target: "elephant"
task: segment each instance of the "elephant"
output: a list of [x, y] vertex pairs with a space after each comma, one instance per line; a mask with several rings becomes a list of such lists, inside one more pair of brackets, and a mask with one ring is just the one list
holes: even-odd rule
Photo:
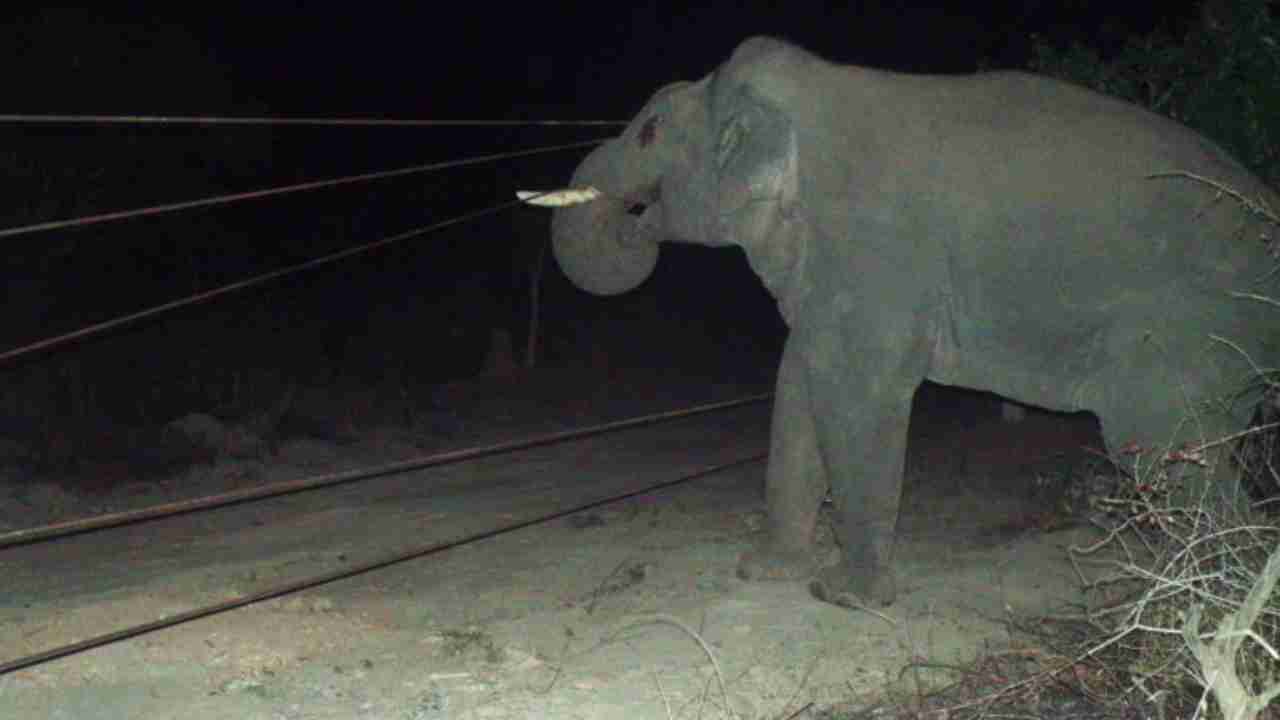
[[[1011, 70], [958, 76], [904, 74], [834, 63], [781, 40], [754, 36], [706, 77], [660, 88], [621, 134], [592, 150], [573, 173], [572, 186], [599, 190], [594, 201], [556, 209], [552, 219], [553, 253], [568, 278], [596, 295], [622, 293], [640, 284], [655, 267], [660, 241], [739, 247], [774, 299], [789, 329], [778, 370], [765, 483], [766, 540], [740, 557], [737, 574], [747, 580], [806, 580], [813, 597], [845, 607], [893, 604], [897, 593], [893, 564], [911, 400], [922, 381], [980, 390], [1050, 411], [1090, 410], [1099, 418], [1107, 447], [1172, 448], [1241, 427], [1261, 394], [1255, 371], [1279, 362], [1276, 310], [1258, 299], [1276, 291], [1274, 225], [1244, 199], [1280, 209], [1280, 197], [1214, 144], [1173, 120], [1064, 82]], [[841, 559], [821, 568], [814, 542], [820, 507], [829, 489]], [[1201, 488], [1225, 487], [1216, 473]]]

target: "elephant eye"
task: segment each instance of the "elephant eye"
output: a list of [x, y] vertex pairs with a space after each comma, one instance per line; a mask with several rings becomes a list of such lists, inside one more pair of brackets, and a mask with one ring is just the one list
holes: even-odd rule
[[629, 203], [626, 209], [627, 214], [634, 216], [638, 216], [643, 215], [647, 207], [645, 203]]

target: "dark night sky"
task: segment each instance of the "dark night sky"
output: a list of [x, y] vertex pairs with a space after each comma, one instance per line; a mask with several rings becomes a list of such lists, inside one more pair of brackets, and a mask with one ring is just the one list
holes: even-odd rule
[[[442, 117], [552, 111], [566, 117], [624, 117], [655, 88], [674, 79], [699, 77], [721, 62], [742, 39], [753, 34], [779, 35], [836, 60], [922, 71], [971, 70], [981, 55], [1002, 66], [1023, 61], [1030, 31], [1061, 37], [1096, 37], [1098, 27], [1119, 5], [1113, 2], [1026, 0], [976, 3], [956, 2], [857, 3], [698, 3], [694, 6], [622, 3], [574, 4], [544, 3], [515, 4], [421, 3], [414, 10], [378, 4], [259, 3], [253, 6], [217, 4], [217, 10], [169, 10], [145, 15], [74, 11], [36, 11], [47, 23], [22, 58], [36, 61], [8, 69], [32, 82], [37, 97], [72, 109], [80, 105], [66, 91], [76, 76], [101, 78], [114, 86], [108, 104], [128, 102], [130, 112], [228, 111], [252, 99], [280, 113], [368, 113]], [[1125, 3], [1125, 17], [1110, 17], [1121, 27], [1150, 25], [1156, 6], [1166, 13], [1178, 3]], [[200, 97], [199, 85], [218, 73], [234, 87], [233, 96]], [[156, 39], [168, 30], [179, 30], [191, 40]], [[89, 18], [96, 31], [76, 28], [75, 18]]]
[[[970, 71], [980, 55], [1005, 65], [1023, 61], [1029, 30], [1061, 36], [1096, 36], [1096, 27], [1121, 4], [1003, 0], [999, 2], [809, 3], [673, 3], [668, 5], [603, 3], [579, 6], [553, 3], [499, 4], [481, 12], [466, 11], [466, 3], [454, 3], [462, 12], [447, 16], [432, 8], [406, 12], [363, 11], [349, 14], [275, 11], [274, 18], [225, 18], [208, 29], [207, 42], [233, 66], [247, 69], [277, 102], [285, 97], [305, 109], [382, 110], [452, 114], [463, 111], [503, 112], [521, 104], [560, 107], [570, 116], [629, 112], [654, 88], [673, 79], [701, 76], [723, 60], [742, 39], [753, 34], [780, 35], [833, 59], [922, 71]], [[1179, 3], [1124, 3], [1125, 18], [1111, 18], [1122, 25], [1147, 25], [1156, 6], [1168, 11]]]
[[[620, 117], [633, 110], [653, 89], [674, 79], [691, 79], [712, 70], [744, 38], [757, 33], [783, 36], [833, 59], [923, 71], [970, 71], [980, 54], [1003, 64], [1022, 62], [1030, 29], [1062, 36], [1093, 34], [1105, 12], [1114, 12], [1117, 3], [1075, 3], [1100, 9], [1077, 11], [1063, 8], [1064, 3], [1007, 0], [1002, 2], [832, 3], [703, 3], [658, 5], [609, 3], [574, 5], [557, 3], [495, 4], [480, 12], [467, 10], [467, 3], [449, 3], [458, 10], [446, 16], [427, 2], [415, 11], [360, 10], [344, 12], [273, 8], [253, 17], [231, 15], [192, 22], [191, 30], [264, 101], [298, 112], [398, 112], [443, 117], [476, 113], [521, 114], [521, 105], [570, 117]], [[1124, 24], [1142, 25], [1155, 4], [1127, 3]]]

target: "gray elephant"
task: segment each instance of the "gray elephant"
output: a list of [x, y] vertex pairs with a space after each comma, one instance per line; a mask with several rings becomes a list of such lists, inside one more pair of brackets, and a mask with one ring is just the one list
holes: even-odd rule
[[[893, 554], [912, 394], [923, 380], [982, 390], [1055, 411], [1095, 411], [1111, 448], [1135, 441], [1152, 445], [1211, 437], [1246, 421], [1255, 396], [1184, 422], [1192, 401], [1237, 388], [1253, 369], [1278, 363], [1275, 309], [1232, 293], [1276, 294], [1265, 221], [1183, 172], [1202, 176], [1280, 209], [1280, 198], [1213, 144], [1184, 127], [1129, 104], [1048, 79], [1011, 71], [953, 77], [905, 75], [833, 64], [777, 39], [753, 38], [743, 43], [723, 66], [697, 82], [672, 84], [656, 93], [622, 135], [591, 152], [571, 181], [603, 191], [595, 202], [557, 210], [553, 220], [554, 255], [576, 285], [598, 294], [621, 293], [644, 281], [656, 263], [659, 240], [739, 246], [778, 303], [789, 329], [777, 384], [767, 481], [768, 541], [741, 558], [738, 574], [746, 579], [811, 579], [810, 589], [817, 598], [847, 606], [894, 601]], [[820, 504], [830, 488], [843, 561], [818, 569], [813, 544]]]

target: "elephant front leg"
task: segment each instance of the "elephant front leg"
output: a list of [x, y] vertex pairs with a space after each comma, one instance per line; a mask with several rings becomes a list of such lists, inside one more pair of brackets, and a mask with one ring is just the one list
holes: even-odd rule
[[835, 505], [835, 534], [842, 550], [841, 562], [820, 571], [810, 585], [811, 593], [820, 600], [855, 609], [865, 604], [890, 605], [896, 598], [893, 559], [903, 477], [904, 460], [913, 384], [904, 383], [883, 389], [879, 396], [852, 398], [833, 395], [818, 401], [818, 437], [830, 476], [832, 494]]
[[766, 478], [767, 538], [761, 546], [742, 554], [737, 574], [745, 580], [791, 580], [811, 577], [817, 566], [814, 536], [822, 500], [829, 487], [818, 449], [815, 426], [804, 368], [792, 343], [788, 342], [780, 367], [771, 426], [771, 446]]

